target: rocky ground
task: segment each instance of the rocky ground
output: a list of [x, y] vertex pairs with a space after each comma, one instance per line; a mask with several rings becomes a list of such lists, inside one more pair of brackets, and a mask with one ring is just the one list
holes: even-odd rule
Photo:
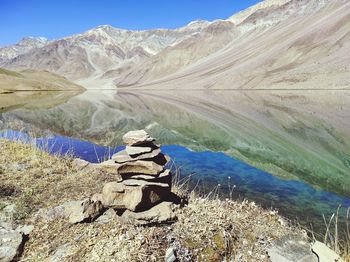
[[0, 140], [1, 153], [0, 158], [0, 261], [11, 261], [10, 255], [16, 260], [27, 261], [233, 261], [280, 261], [281, 256], [289, 261], [318, 261], [311, 251], [306, 232], [290, 223], [273, 210], [264, 210], [252, 202], [218, 199], [214, 193], [210, 196], [199, 196], [194, 192], [183, 192], [176, 183], [172, 185], [172, 191], [187, 199], [188, 204], [176, 207], [175, 217], [166, 223], [155, 223], [140, 225], [117, 214], [113, 208], [107, 209], [96, 218], [82, 220], [77, 223], [72, 223], [65, 213], [68, 205], [75, 201], [81, 201], [103, 191], [105, 185], [116, 180], [115, 176], [111, 176], [109, 168], [89, 164], [82, 169], [81, 161], [75, 160], [69, 156], [63, 157], [53, 156], [30, 145], [6, 140]]

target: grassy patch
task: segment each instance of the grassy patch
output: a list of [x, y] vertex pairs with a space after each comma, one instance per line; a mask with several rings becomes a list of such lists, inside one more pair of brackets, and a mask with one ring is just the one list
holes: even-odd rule
[[0, 211], [4, 209], [7, 205], [5, 203], [1, 202], [0, 203]]
[[23, 75], [17, 72], [12, 71], [2, 68], [0, 68], [0, 74], [11, 76], [18, 77], [23, 77]]

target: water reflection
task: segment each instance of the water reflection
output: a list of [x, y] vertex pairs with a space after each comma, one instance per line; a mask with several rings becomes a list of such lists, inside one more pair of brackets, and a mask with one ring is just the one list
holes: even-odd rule
[[220, 151], [272, 174], [289, 179], [299, 179], [320, 188], [350, 197], [350, 92], [344, 91], [183, 91], [129, 91], [117, 92], [88, 91], [57, 106], [43, 109], [15, 109], [2, 114], [2, 128], [11, 127], [17, 129], [21, 126], [29, 130], [33, 128], [41, 130], [48, 129], [56, 133], [87, 140], [103, 145], [114, 146], [121, 144], [121, 137], [127, 130], [145, 128], [162, 143], [181, 145], [196, 150]]

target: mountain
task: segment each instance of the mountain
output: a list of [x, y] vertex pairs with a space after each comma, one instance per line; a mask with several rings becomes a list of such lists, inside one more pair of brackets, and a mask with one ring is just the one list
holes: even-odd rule
[[143, 31], [134, 31], [114, 28], [108, 25], [98, 27], [83, 33], [57, 40], [49, 43], [40, 48], [35, 48], [25, 53], [23, 53], [2, 63], [6, 67], [12, 69], [20, 69], [31, 68], [43, 70], [48, 70], [65, 76], [74, 81], [83, 81], [87, 82], [92, 81], [96, 78], [102, 79], [110, 74], [114, 75], [114, 72], [123, 72], [139, 62], [141, 60], [150, 58], [165, 48], [176, 44], [201, 30], [208, 22], [204, 21], [196, 21], [185, 27], [174, 30], [162, 29]]
[[[349, 88], [350, 80], [349, 67], [350, 55], [348, 51], [350, 46], [350, 2], [342, 1], [291, 0], [285, 3], [249, 10], [227, 19], [235, 25], [222, 30], [222, 34], [214, 36], [212, 41], [203, 31], [198, 37], [198, 41], [193, 40], [193, 44], [186, 48], [186, 52], [190, 54], [198, 54], [197, 49], [204, 54], [206, 50], [209, 55], [200, 55], [189, 63], [172, 70], [176, 62], [172, 54], [181, 51], [181, 46], [184, 42], [160, 52], [150, 60], [144, 61], [114, 81], [117, 86], [132, 86], [155, 89], [159, 88], [168, 89], [176, 89], [180, 88], [193, 89], [211, 88], [222, 89], [282, 89]], [[223, 44], [218, 49], [212, 48], [219, 43]], [[223, 40], [223, 36], [229, 38]]]
[[67, 80], [66, 78], [47, 71], [38, 71], [30, 69], [25, 70], [18, 72], [7, 70], [0, 67], [0, 93], [10, 93], [14, 91], [37, 91], [42, 90], [46, 91], [63, 90], [83, 90], [84, 88]]
[[350, 42], [350, 2], [345, 0], [265, 0], [224, 20], [208, 21], [197, 20], [179, 29], [160, 29], [140, 31], [134, 31], [114, 28], [110, 26], [101, 26], [80, 34], [45, 43], [41, 46], [30, 48], [11, 56], [5, 55], [9, 47], [0, 49], [0, 66], [12, 69], [30, 68], [51, 71], [62, 75], [88, 88], [147, 88], [156, 89], [161, 88], [172, 89], [176, 88], [197, 89], [205, 88], [222, 89], [297, 89], [302, 88], [306, 89], [349, 88], [350, 82], [349, 66], [350, 56], [349, 48]]
[[21, 39], [21, 41], [14, 45], [1, 48], [0, 49], [0, 64], [12, 59], [18, 56], [19, 55], [26, 53], [34, 49], [42, 47], [49, 43], [48, 39], [47, 39], [43, 37], [25, 37]]

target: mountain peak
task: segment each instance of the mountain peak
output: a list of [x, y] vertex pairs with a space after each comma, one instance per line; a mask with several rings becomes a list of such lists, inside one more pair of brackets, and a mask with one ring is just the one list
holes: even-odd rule
[[48, 39], [44, 37], [37, 37], [30, 36], [26, 37], [23, 37], [18, 43], [18, 45], [23, 46], [31, 46], [33, 47], [37, 45], [43, 45], [47, 43], [48, 41]]
[[249, 8], [235, 14], [227, 19], [237, 25], [244, 21], [244, 20], [252, 14], [259, 10], [275, 6], [281, 6], [292, 0], [264, 0], [266, 1], [262, 1], [255, 5]]

